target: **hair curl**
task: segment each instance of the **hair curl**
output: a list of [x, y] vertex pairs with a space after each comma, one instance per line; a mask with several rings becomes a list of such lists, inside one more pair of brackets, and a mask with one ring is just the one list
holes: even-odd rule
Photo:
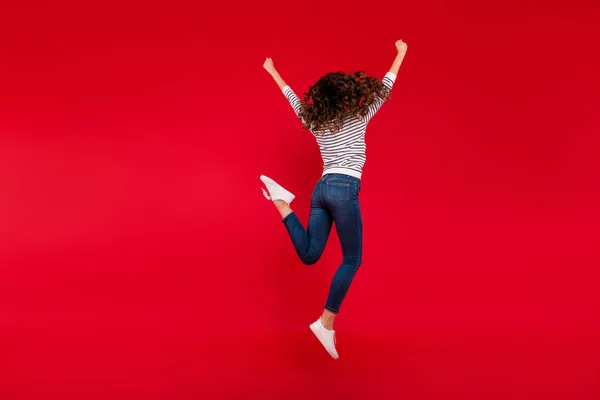
[[363, 71], [358, 71], [351, 74], [340, 72], [329, 73], [318, 80], [305, 94], [299, 114], [299, 118], [303, 123], [302, 128], [310, 130], [316, 134], [322, 134], [328, 131], [336, 134], [343, 126], [344, 119], [351, 115], [363, 117], [367, 114], [369, 106], [378, 100], [385, 101], [390, 97], [390, 91], [379, 79], [367, 76]]

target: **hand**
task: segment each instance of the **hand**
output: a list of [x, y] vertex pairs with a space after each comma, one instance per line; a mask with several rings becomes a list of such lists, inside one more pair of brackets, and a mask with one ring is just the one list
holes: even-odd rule
[[395, 46], [399, 54], [405, 54], [407, 51], [407, 44], [401, 40], [399, 40], [395, 42]]
[[266, 59], [263, 65], [264, 69], [271, 74], [275, 72], [275, 69], [274, 64], [271, 58], [266, 58]]

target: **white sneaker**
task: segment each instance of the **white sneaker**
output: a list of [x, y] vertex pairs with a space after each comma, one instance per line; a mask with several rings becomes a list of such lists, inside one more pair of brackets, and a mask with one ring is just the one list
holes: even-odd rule
[[266, 198], [273, 201], [278, 200], [284, 201], [289, 204], [294, 200], [295, 196], [290, 192], [285, 189], [277, 183], [272, 179], [261, 174], [260, 178], [262, 182], [267, 186], [268, 193], [263, 189], [263, 193]]
[[340, 358], [335, 347], [336, 342], [335, 337], [335, 330], [328, 330], [323, 326], [320, 317], [317, 321], [310, 325], [310, 328], [317, 338], [321, 343], [329, 354], [335, 359]]

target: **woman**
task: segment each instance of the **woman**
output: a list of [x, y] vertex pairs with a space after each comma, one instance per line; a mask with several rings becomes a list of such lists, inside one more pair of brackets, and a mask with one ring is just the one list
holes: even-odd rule
[[334, 319], [357, 271], [362, 262], [362, 222], [358, 198], [363, 165], [366, 159], [365, 133], [368, 123], [387, 99], [407, 50], [407, 45], [401, 40], [395, 43], [397, 54], [391, 67], [382, 81], [359, 72], [352, 74], [330, 73], [322, 77], [310, 88], [301, 101], [283, 80], [275, 68], [271, 59], [267, 58], [263, 66], [271, 75], [290, 103], [305, 129], [312, 131], [319, 146], [324, 165], [323, 173], [312, 194], [310, 217], [306, 231], [290, 206], [295, 196], [270, 178], [262, 175], [261, 180], [267, 186], [268, 193], [263, 189], [264, 196], [273, 202], [280, 213], [299, 258], [307, 265], [315, 264], [322, 254], [334, 221], [342, 248], [343, 260], [332, 280], [328, 297], [321, 317], [309, 327], [334, 360], [338, 358], [335, 343]]

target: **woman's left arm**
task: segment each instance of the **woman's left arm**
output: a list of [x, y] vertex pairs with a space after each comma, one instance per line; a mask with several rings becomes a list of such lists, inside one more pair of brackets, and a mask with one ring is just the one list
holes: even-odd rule
[[287, 84], [283, 79], [275, 68], [272, 59], [267, 58], [263, 66], [265, 69], [272, 77], [282, 91], [297, 115], [299, 114], [301, 107], [301, 101], [291, 88]]
[[284, 80], [281, 77], [277, 70], [275, 69], [274, 64], [271, 58], [267, 58], [265, 61], [263, 66], [265, 69], [272, 77], [279, 87], [279, 88], [283, 90], [286, 86], [288, 86]]

